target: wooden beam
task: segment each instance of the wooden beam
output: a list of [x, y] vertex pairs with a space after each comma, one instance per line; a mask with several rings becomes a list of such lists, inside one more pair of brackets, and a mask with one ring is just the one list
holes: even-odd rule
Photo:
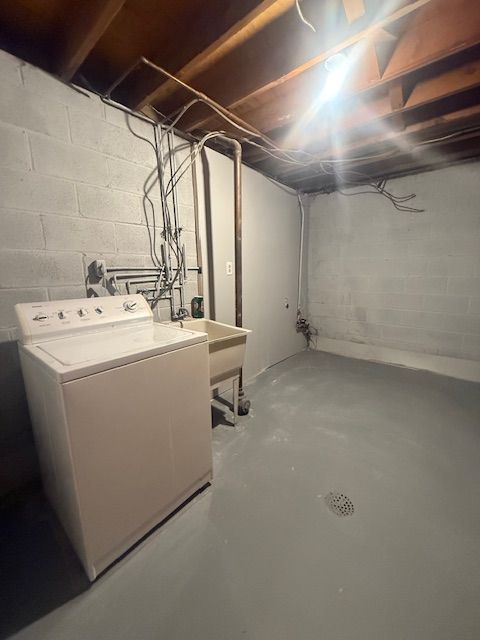
[[[419, 20], [415, 26], [416, 36], [414, 41], [405, 33], [398, 42], [395, 57], [403, 61], [403, 66], [395, 65], [395, 74], [391, 73], [391, 66], [387, 70], [379, 69], [369, 48], [363, 49], [361, 61], [355, 69], [351, 79], [347, 78], [344, 94], [339, 97], [338, 103], [340, 107], [351, 99], [356, 100], [360, 94], [364, 100], [369, 100], [369, 95], [375, 96], [398, 78], [402, 78], [405, 86], [409, 88], [418, 81], [419, 70], [430, 66], [430, 74], [433, 70], [432, 64], [441, 60], [446, 60], [459, 53], [471, 49], [480, 43], [480, 15], [475, 6], [470, 5], [463, 0], [456, 0], [454, 8], [457, 9], [452, 17], [446, 13], [437, 13], [435, 21], [427, 20], [421, 29]], [[258, 99], [245, 102], [235, 109], [235, 113], [264, 131], [271, 131], [290, 123], [298, 122], [301, 129], [301, 120], [309, 105], [314, 102], [318, 85], [323, 82], [318, 69], [314, 68], [283, 86], [275, 89]], [[443, 37], [432, 46], [430, 32], [442, 31]], [[210, 118], [202, 124], [207, 128], [214, 127], [219, 123]], [[469, 82], [469, 74], [466, 70], [463, 75], [465, 83]], [[415, 51], [421, 55], [420, 61], [415, 62]], [[449, 23], [448, 33], [444, 28], [444, 21]], [[322, 112], [317, 117], [322, 119]]]
[[410, 16], [408, 18], [397, 24], [397, 25], [402, 24], [401, 30], [396, 33], [393, 33], [386, 29], [380, 29], [372, 36], [371, 41], [374, 47], [381, 77], [385, 71], [398, 44], [398, 40], [407, 27]]
[[[480, 156], [480, 107], [478, 105], [410, 126], [406, 132], [393, 132], [388, 136], [377, 136], [342, 149], [340, 154], [346, 157], [360, 157], [358, 161], [346, 164], [348, 168], [359, 171], [372, 177], [385, 177], [391, 172], [397, 174], [401, 170], [407, 173], [427, 170], [452, 163], [457, 159]], [[314, 166], [289, 168], [283, 163], [269, 159], [260, 168], [254, 164], [255, 169], [293, 188], [299, 188], [304, 191], [336, 184], [333, 179]], [[329, 151], [320, 156], [326, 159], [339, 156]], [[421, 144], [425, 141], [432, 139], [438, 140], [431, 146]], [[250, 165], [250, 161], [247, 156], [244, 161]], [[450, 137], [453, 132], [459, 136]], [[427, 153], [429, 148], [433, 153]], [[383, 153], [383, 157], [377, 157]]]
[[[334, 154], [332, 149], [325, 150], [321, 155], [322, 158], [341, 157], [345, 158], [358, 156], [375, 155], [383, 152], [393, 147], [401, 149], [407, 142], [416, 144], [432, 137], [439, 137], [460, 131], [464, 128], [480, 125], [480, 106], [474, 106], [437, 117], [431, 118], [425, 121], [409, 125], [405, 130], [400, 132], [392, 130], [388, 132], [368, 137], [354, 143], [336, 149]], [[301, 175], [302, 170], [288, 167], [278, 173], [279, 177], [287, 179], [293, 183], [296, 178], [296, 174]], [[354, 162], [349, 167], [354, 168]]]
[[410, 109], [436, 100], [439, 96], [443, 97], [456, 94], [480, 85], [480, 59], [444, 73], [417, 83], [411, 92], [405, 104], [405, 109]]
[[87, 57], [123, 6], [126, 0], [84, 0], [76, 5], [75, 14], [71, 16], [72, 29], [64, 34], [65, 39], [63, 49], [59, 55], [58, 68], [58, 73], [64, 80], [68, 81], [72, 79]]
[[[422, 147], [413, 148], [412, 152], [404, 151], [397, 154], [386, 160], [365, 162], [354, 166], [354, 170], [364, 175], [364, 179], [369, 181], [381, 179], [387, 179], [429, 171], [479, 158], [480, 152], [480, 136], [477, 132], [460, 136], [456, 139], [446, 139], [433, 146], [430, 153], [426, 154], [421, 152]], [[315, 174], [312, 172], [299, 177], [295, 180], [287, 180], [281, 176], [277, 176], [277, 180], [294, 189], [298, 189], [305, 193], [311, 193], [326, 189], [336, 191], [338, 180], [320, 173]], [[426, 145], [423, 149], [429, 149]], [[415, 207], [415, 201], [411, 203]]]
[[392, 111], [396, 111], [401, 110], [405, 106], [406, 100], [404, 85], [400, 78], [390, 85], [389, 90], [389, 94], [391, 106]]
[[[197, 55], [174, 75], [186, 82], [213, 66], [220, 59], [252, 37], [291, 8], [296, 0], [263, 0], [259, 5], [240, 20], [225, 33], [203, 51]], [[141, 109], [147, 104], [154, 104], [166, 99], [178, 90], [178, 86], [171, 80], [163, 83], [139, 101], [135, 108]]]
[[[356, 128], [348, 129], [339, 146], [332, 146], [332, 138], [328, 135], [323, 138], [329, 145], [320, 147], [315, 145], [310, 148], [302, 147], [317, 156], [324, 158], [338, 158], [382, 153], [391, 143], [401, 139], [403, 130], [391, 127], [384, 116], [362, 126], [359, 119], [356, 123]], [[462, 119], [477, 115], [480, 110], [478, 105], [431, 118], [431, 116], [414, 123], [410, 117], [409, 124], [403, 129], [408, 133], [418, 133], [429, 127], [441, 127], [441, 133], [451, 132], [454, 128], [458, 129], [457, 122], [458, 118]], [[276, 176], [285, 180], [292, 179], [303, 173], [304, 169], [272, 162], [271, 158], [254, 150], [245, 153], [245, 161], [259, 170], [274, 172]], [[418, 104], [417, 111], [421, 115], [424, 104]], [[477, 87], [480, 87], [480, 64], [477, 79]], [[478, 96], [478, 92], [470, 94], [474, 97]], [[389, 113], [389, 118], [396, 117]], [[340, 128], [341, 122], [335, 123]], [[293, 148], [299, 148], [294, 143]], [[402, 113], [408, 113], [407, 109]], [[381, 104], [378, 109], [382, 109]]]
[[383, 77], [386, 81], [405, 75], [406, 70], [417, 68], [430, 64], [464, 49], [480, 42], [480, 13], [477, 6], [469, 0], [437, 0], [424, 11], [414, 16], [408, 28], [399, 40], [398, 46], [394, 50]]
[[[245, 120], [257, 123], [257, 127], [262, 130], [273, 130], [284, 127], [297, 121], [300, 128], [305, 127], [302, 123], [304, 114], [309, 106], [313, 104], [318, 96], [319, 87], [323, 86], [326, 80], [326, 71], [322, 66], [311, 69], [307, 74], [298, 77], [289, 84], [274, 90], [265, 96], [262, 101], [253, 101], [234, 111], [241, 114]], [[354, 72], [348, 77], [346, 82], [349, 92], [355, 93], [371, 87], [377, 86], [381, 79], [373, 45], [367, 44], [362, 50], [362, 64], [355, 67]], [[207, 123], [215, 129], [222, 124], [218, 119], [212, 120]], [[341, 112], [344, 103], [343, 99], [336, 104]], [[318, 118], [323, 119], [323, 111], [318, 114]], [[351, 109], [357, 109], [356, 104]], [[327, 106], [324, 111], [329, 111]], [[287, 87], [291, 90], [286, 91]]]
[[366, 12], [364, 0], [343, 0], [343, 4], [348, 22], [351, 23], [363, 16]]
[[401, 78], [399, 78], [390, 84], [388, 91], [392, 113], [396, 115], [392, 120], [392, 126], [400, 129], [405, 129], [406, 125], [404, 115], [402, 112], [405, 106], [406, 100], [406, 92], [405, 85]]
[[371, 40], [376, 43], [390, 43], [394, 42], [398, 40], [398, 36], [390, 32], [385, 29], [379, 29], [371, 36]]
[[375, 40], [374, 43], [378, 67], [382, 77], [387, 67], [398, 44], [395, 40]]
[[[373, 37], [378, 30], [385, 28], [431, 2], [433, 0], [416, 0], [399, 9], [393, 13], [377, 21], [368, 27], [354, 34], [305, 61], [286, 72], [266, 82], [257, 87], [233, 101], [229, 101], [229, 109], [236, 109], [251, 101], [256, 101], [264, 94], [269, 92], [315, 67], [333, 55]], [[186, 119], [189, 131], [199, 127], [204, 127], [210, 119], [210, 115], [196, 121]], [[233, 91], [238, 94], [241, 89], [242, 84], [237, 80]], [[255, 74], [249, 81], [250, 86], [255, 83]]]
[[409, 123], [410, 127], [414, 119], [421, 121], [425, 116], [426, 106], [430, 104], [440, 104], [453, 95], [465, 95], [480, 88], [480, 60], [418, 83], [407, 98], [403, 88], [396, 88], [384, 98], [376, 98], [366, 101], [357, 100], [349, 104], [342, 113], [332, 122], [320, 120], [318, 127], [291, 141], [289, 146], [307, 149], [314, 153], [324, 152], [332, 138], [341, 136], [345, 138], [361, 135], [367, 139], [373, 129], [380, 129], [385, 135], [398, 132]]

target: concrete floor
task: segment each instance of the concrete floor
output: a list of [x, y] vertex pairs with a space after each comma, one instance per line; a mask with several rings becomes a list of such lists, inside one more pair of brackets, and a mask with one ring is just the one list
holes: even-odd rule
[[[268, 370], [249, 389], [253, 410], [235, 431], [224, 425], [214, 429], [215, 483], [85, 591], [13, 636], [19, 640], [84, 640], [89, 637], [104, 640], [294, 640], [478, 640], [480, 633], [480, 386], [429, 374], [306, 351]], [[324, 498], [331, 491], [341, 491], [353, 501], [356, 512], [350, 517], [338, 517], [327, 508]]]

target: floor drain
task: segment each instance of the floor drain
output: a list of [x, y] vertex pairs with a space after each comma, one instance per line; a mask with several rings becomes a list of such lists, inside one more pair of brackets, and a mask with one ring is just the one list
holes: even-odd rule
[[329, 509], [338, 516], [340, 517], [353, 515], [354, 511], [354, 507], [353, 503], [345, 494], [336, 492], [331, 492], [325, 497], [325, 501]]

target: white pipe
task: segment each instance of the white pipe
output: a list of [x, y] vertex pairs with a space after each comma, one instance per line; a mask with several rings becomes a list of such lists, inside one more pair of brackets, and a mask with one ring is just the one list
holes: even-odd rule
[[301, 302], [302, 283], [303, 267], [304, 238], [305, 216], [305, 212], [300, 193], [297, 193], [298, 202], [301, 215], [300, 249], [299, 263], [298, 284], [297, 309], [297, 311], [300, 310]]

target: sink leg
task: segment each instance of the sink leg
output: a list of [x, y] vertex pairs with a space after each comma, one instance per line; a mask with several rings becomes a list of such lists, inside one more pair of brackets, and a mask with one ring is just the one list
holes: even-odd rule
[[235, 427], [236, 423], [238, 413], [239, 391], [239, 377], [237, 377], [233, 379], [233, 423]]

